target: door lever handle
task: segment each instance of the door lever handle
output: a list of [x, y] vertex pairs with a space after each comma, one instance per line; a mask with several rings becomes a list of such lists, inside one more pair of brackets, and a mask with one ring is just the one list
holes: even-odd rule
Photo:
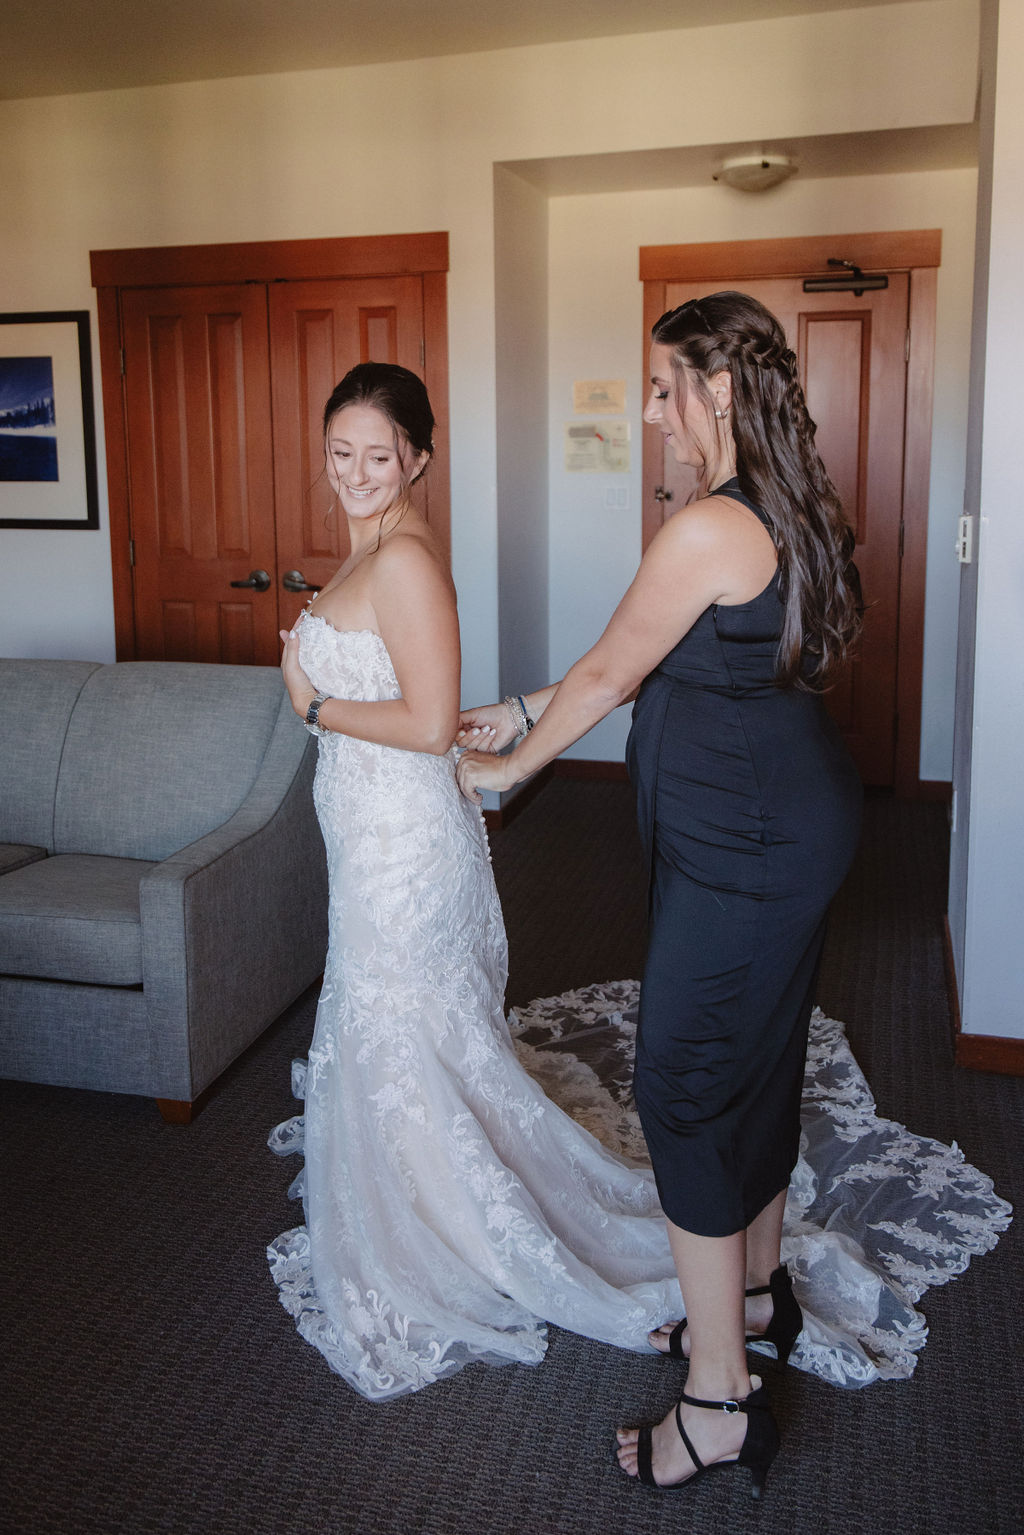
[[282, 586], [290, 592], [317, 591], [321, 589], [320, 585], [307, 583], [302, 572], [295, 570], [289, 570], [282, 576]]
[[657, 486], [654, 491], [654, 499], [660, 502], [672, 501], [674, 492], [671, 490], [667, 490], [662, 486]]
[[234, 588], [252, 588], [259, 592], [266, 591], [272, 585], [271, 577], [264, 569], [252, 570], [247, 579], [231, 581], [230, 586]]

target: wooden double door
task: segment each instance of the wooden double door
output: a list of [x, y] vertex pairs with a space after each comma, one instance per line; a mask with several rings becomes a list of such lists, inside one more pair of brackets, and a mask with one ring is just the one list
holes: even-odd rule
[[[280, 654], [278, 630], [289, 626], [310, 594], [324, 583], [348, 554], [347, 530], [325, 476], [322, 423], [324, 405], [335, 384], [355, 362], [394, 361], [426, 377], [428, 333], [438, 333], [438, 317], [425, 312], [436, 299], [421, 272], [347, 277], [138, 286], [118, 288], [123, 437], [134, 658], [273, 664]], [[446, 475], [430, 474], [415, 488], [420, 507], [444, 537], [446, 530]]]
[[[889, 786], [896, 784], [900, 717], [901, 627], [905, 637], [911, 615], [903, 568], [905, 545], [905, 465], [908, 437], [922, 426], [907, 419], [915, 404], [908, 386], [911, 333], [911, 272], [890, 270], [886, 289], [860, 292], [804, 292], [802, 278], [747, 276], [732, 280], [655, 282], [646, 307], [654, 315], [719, 288], [737, 288], [762, 302], [780, 319], [798, 361], [809, 412], [817, 427], [816, 443], [856, 536], [855, 556], [867, 606], [859, 649], [826, 696], [827, 706], [840, 726], [866, 785]], [[695, 476], [653, 439], [646, 447], [645, 486], [645, 531], [650, 536], [663, 519], [696, 494]]]

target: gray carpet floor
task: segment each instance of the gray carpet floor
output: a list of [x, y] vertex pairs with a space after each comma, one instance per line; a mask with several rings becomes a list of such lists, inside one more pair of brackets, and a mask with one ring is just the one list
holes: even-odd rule
[[[292, 1531], [304, 1535], [656, 1535], [663, 1531], [864, 1535], [1001, 1535], [1022, 1529], [1024, 1412], [1019, 1384], [1019, 1310], [1024, 1264], [1018, 1223], [958, 1281], [923, 1298], [931, 1335], [912, 1380], [845, 1392], [791, 1370], [769, 1376], [785, 1442], [760, 1509], [750, 1501], [746, 1472], [711, 1477], [681, 1494], [658, 1493], [626, 1481], [613, 1460], [613, 1425], [661, 1414], [683, 1386], [682, 1367], [551, 1330], [548, 1355], [538, 1368], [474, 1366], [413, 1396], [378, 1406], [361, 1401], [296, 1334], [267, 1274], [264, 1244], [299, 1217], [284, 1195], [291, 1171], [263, 1147], [268, 1129], [291, 1112], [289, 1061], [308, 1047], [316, 996], [308, 993], [229, 1071], [191, 1128], [166, 1127], [147, 1100], [0, 1083], [6, 1190], [0, 1281], [4, 1323], [0, 1529], [24, 1535], [224, 1535]], [[944, 810], [870, 799], [862, 851], [835, 907], [818, 1000], [843, 1021], [884, 1114], [960, 1147], [1016, 1205], [1023, 1190], [1020, 1149], [1024, 1080], [958, 1070], [953, 1066], [940, 946], [946, 851]], [[510, 1003], [639, 972], [643, 948], [643, 891], [627, 786], [556, 780], [491, 844], [511, 945]]]

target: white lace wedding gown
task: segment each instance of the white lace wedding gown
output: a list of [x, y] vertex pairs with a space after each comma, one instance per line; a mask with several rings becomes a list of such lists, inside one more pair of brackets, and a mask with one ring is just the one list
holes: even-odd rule
[[[453, 754], [434, 758], [330, 734], [321, 738], [314, 796], [330, 867], [329, 954], [308, 1063], [295, 1063], [292, 1083], [306, 1110], [272, 1132], [275, 1152], [305, 1151], [305, 1166], [291, 1189], [304, 1200], [306, 1224], [283, 1234], [267, 1248], [272, 1273], [301, 1334], [366, 1398], [382, 1399], [420, 1388], [471, 1361], [537, 1363], [546, 1349], [545, 1321], [607, 1343], [645, 1352], [647, 1331], [683, 1313], [661, 1211], [627, 1090], [636, 984], [597, 987], [534, 1005], [510, 1031], [503, 1014], [507, 946], [480, 812], [458, 794]], [[972, 1255], [992, 1247], [1010, 1209], [958, 1152], [880, 1121], [838, 1025], [815, 1019], [805, 1104], [805, 1152], [791, 1186], [784, 1251], [806, 1318], [793, 1362], [846, 1385], [910, 1372], [927, 1330], [912, 1304], [926, 1287], [961, 1272]], [[300, 628], [300, 661], [316, 687], [337, 697], [374, 700], [401, 696], [383, 640], [371, 631], [339, 631], [311, 615]], [[577, 1056], [597, 1041], [611, 1065], [601, 1078]]]

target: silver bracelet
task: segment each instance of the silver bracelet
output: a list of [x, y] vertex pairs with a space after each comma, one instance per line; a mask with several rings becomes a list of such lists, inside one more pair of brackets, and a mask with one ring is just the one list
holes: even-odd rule
[[509, 712], [517, 737], [522, 738], [533, 728], [534, 722], [527, 712], [523, 695], [507, 695], [503, 701]]

